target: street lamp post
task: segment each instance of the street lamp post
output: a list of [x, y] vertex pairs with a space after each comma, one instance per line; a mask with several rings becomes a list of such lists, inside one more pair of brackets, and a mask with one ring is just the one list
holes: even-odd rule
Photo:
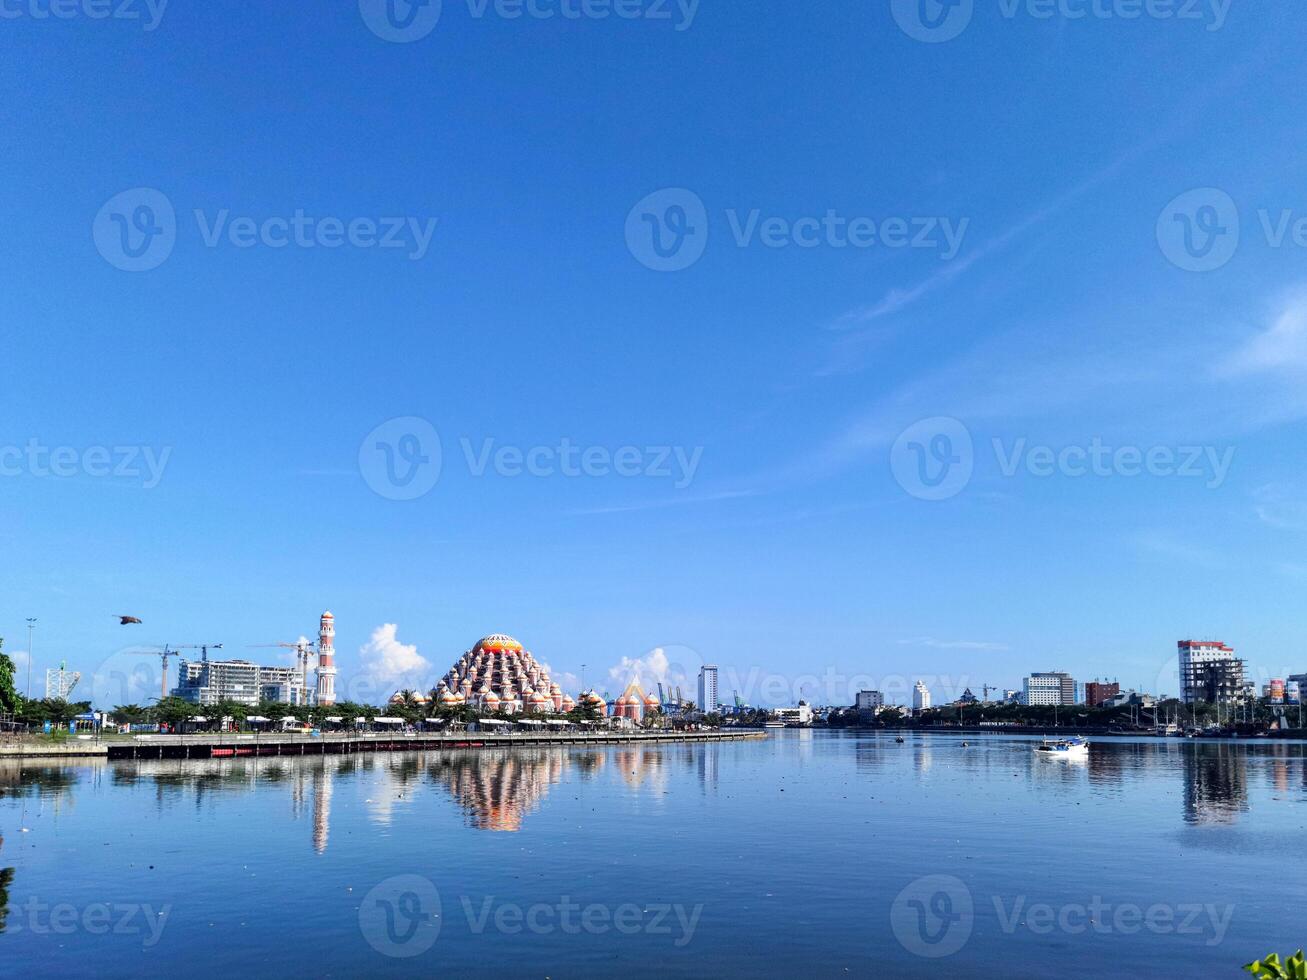
[[31, 680], [32, 662], [33, 658], [32, 653], [33, 632], [37, 621], [33, 616], [26, 619], [29, 637], [27, 664], [26, 699], [31, 700]]

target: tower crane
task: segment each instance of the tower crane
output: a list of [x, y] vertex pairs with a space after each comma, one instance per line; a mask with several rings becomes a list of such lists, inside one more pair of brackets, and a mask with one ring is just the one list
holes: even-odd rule
[[301, 677], [301, 687], [302, 695], [307, 702], [309, 689], [308, 680], [308, 664], [311, 653], [317, 653], [317, 645], [302, 636], [297, 642], [291, 643], [286, 642], [255, 645], [251, 645], [250, 649], [264, 649], [269, 648], [292, 649], [296, 651], [297, 664]]
[[988, 684], [982, 684], [982, 696], [984, 701], [988, 702], [989, 698], [989, 691], [994, 690], [996, 691], [1000, 689], [996, 686]]
[[175, 644], [165, 644], [162, 649], [153, 649], [126, 651], [125, 652], [132, 655], [160, 656], [162, 668], [161, 685], [161, 699], [166, 698], [168, 694], [167, 682], [169, 658], [178, 655], [178, 651], [198, 649], [202, 651], [202, 660], [207, 661], [207, 652], [209, 648], [222, 649], [223, 644]]

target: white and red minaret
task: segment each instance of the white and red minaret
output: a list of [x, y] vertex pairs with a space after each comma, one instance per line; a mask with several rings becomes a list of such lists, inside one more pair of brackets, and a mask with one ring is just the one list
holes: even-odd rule
[[336, 670], [334, 663], [334, 616], [329, 610], [321, 615], [318, 650], [319, 656], [316, 684], [316, 701], [318, 705], [329, 706], [334, 705], [336, 700], [334, 685]]

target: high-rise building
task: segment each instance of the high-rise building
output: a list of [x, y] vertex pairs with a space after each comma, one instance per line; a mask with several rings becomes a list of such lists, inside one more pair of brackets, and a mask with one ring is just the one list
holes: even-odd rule
[[913, 693], [913, 711], [922, 711], [931, 707], [931, 698], [930, 691], [923, 682], [919, 680], [915, 683]]
[[223, 661], [205, 660], [198, 662], [180, 660], [178, 664], [178, 682], [171, 695], [201, 705], [211, 705], [224, 700], [228, 700], [248, 705], [257, 705], [261, 695], [259, 666], [246, 661]]
[[1244, 662], [1236, 657], [1234, 649], [1219, 641], [1202, 641], [1178, 640], [1179, 672], [1182, 699], [1187, 705], [1198, 702], [1215, 703], [1229, 703], [1242, 697], [1245, 685]]
[[1077, 704], [1077, 686], [1073, 676], [1064, 672], [1035, 672], [1024, 679], [1023, 686], [1022, 703], [1029, 706], [1065, 706]]
[[1098, 680], [1085, 683], [1085, 704], [1095, 708], [1120, 693], [1120, 686], [1118, 682], [1107, 682]]
[[700, 669], [698, 681], [698, 695], [700, 710], [709, 713], [717, 711], [718, 707], [718, 666], [705, 664]]
[[334, 684], [336, 669], [334, 662], [334, 616], [329, 610], [321, 615], [318, 650], [319, 658], [316, 681], [316, 700], [319, 705], [331, 706], [336, 703]]

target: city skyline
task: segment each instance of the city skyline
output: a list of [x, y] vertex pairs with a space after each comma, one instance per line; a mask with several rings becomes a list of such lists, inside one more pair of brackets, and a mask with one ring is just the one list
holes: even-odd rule
[[[308, 612], [329, 604], [349, 627], [337, 642], [344, 676], [382, 625], [432, 662], [492, 629], [523, 636], [558, 671], [679, 647], [762, 671], [919, 672], [1009, 684], [1042, 662], [1152, 685], [1178, 637], [1226, 637], [1274, 676], [1294, 670], [1305, 514], [1295, 451], [1304, 416], [1304, 279], [1293, 224], [1303, 208], [1292, 106], [1273, 98], [1242, 109], [1266, 71], [1290, 84], [1302, 74], [1291, 40], [1304, 11], [1231, 12], [1216, 31], [1180, 19], [1093, 23], [979, 15], [948, 45], [921, 44], [876, 3], [816, 21], [804, 9], [774, 10], [742, 34], [728, 11], [703, 6], [689, 31], [667, 24], [478, 21], [450, 13], [421, 44], [387, 44], [361, 23], [358, 10], [274, 10], [235, 20], [217, 10], [174, 7], [152, 33], [122, 25], [14, 20], [11, 64], [31, 93], [11, 106], [10, 132], [41, 132], [54, 115], [69, 121], [65, 145], [17, 139], [4, 158], [11, 243], [10, 279], [0, 487], [7, 503], [0, 629], [16, 651], [26, 616], [36, 615], [38, 668], [109, 654], [120, 642], [100, 614], [142, 612], [149, 642], [202, 642], [220, 632], [233, 649], [305, 632]], [[411, 217], [427, 250], [232, 243], [237, 230], [302, 213], [320, 221]], [[138, 187], [155, 190], [175, 213], [177, 233], [166, 262], [138, 273], [113, 264], [96, 222], [138, 213], [117, 198]], [[1166, 236], [1183, 225], [1186, 194], [1219, 191], [1193, 213], [1235, 204], [1243, 236], [1218, 267], [1192, 272]], [[686, 268], [660, 272], [634, 236], [644, 221], [699, 200], [707, 217], [707, 248]], [[547, 93], [570, 92], [577, 64], [607, 64], [615, 37], [639, 37], [626, 70], [664, 79], [656, 89], [590, 85], [587, 124]], [[457, 95], [429, 81], [431, 65], [484, 64], [493, 54], [512, 68]], [[768, 50], [776, 71], [736, 75], [717, 57], [724, 37], [741, 57]], [[314, 60], [300, 72], [261, 55], [312, 35]], [[964, 469], [918, 485], [942, 434]], [[340, 101], [386, 106], [395, 90], [410, 93], [396, 114], [339, 115]], [[250, 93], [311, 90], [293, 114]], [[382, 145], [403, 167], [378, 166], [343, 148]], [[852, 246], [858, 220], [875, 222], [876, 247]], [[182, 46], [192, 63], [151, 56], [158, 44]], [[1017, 106], [1002, 73], [1025, 64]], [[839, 153], [811, 134], [842, 133]], [[995, 129], [990, 100], [1012, 115]], [[1175, 399], [1180, 378], [1202, 397]], [[1128, 84], [1129, 101], [1101, 97]]]

